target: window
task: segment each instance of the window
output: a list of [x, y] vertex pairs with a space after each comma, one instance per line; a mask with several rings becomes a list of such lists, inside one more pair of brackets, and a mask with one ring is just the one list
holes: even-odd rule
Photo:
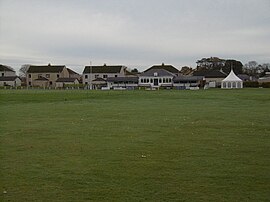
[[57, 78], [61, 77], [59, 76], [61, 75], [57, 74]]
[[96, 76], [95, 74], [95, 78], [98, 78], [99, 77], [98, 73]]
[[159, 82], [160, 83], [162, 83], [162, 79], [160, 77]]
[[166, 83], [165, 78], [163, 78], [163, 83]]
[[31, 82], [27, 83], [31, 86]]
[[31, 74], [30, 73], [28, 77], [31, 78]]
[[236, 88], [236, 82], [233, 82], [233, 88]]
[[103, 77], [104, 79], [108, 77], [108, 75], [103, 75]]
[[153, 83], [153, 79], [151, 79], [150, 82]]
[[46, 74], [46, 78], [50, 78], [50, 74]]
[[2, 73], [2, 76], [4, 76], [4, 73]]
[[141, 83], [143, 83], [143, 79], [141, 79]]
[[85, 75], [85, 79], [88, 79], [88, 75]]
[[115, 77], [118, 77], [116, 74]]
[[50, 81], [50, 85], [52, 85], [52, 81]]
[[168, 80], [170, 84], [172, 81], [172, 79], [170, 78]]
[[241, 88], [241, 82], [238, 82], [237, 84], [237, 88]]
[[88, 85], [88, 82], [85, 82], [86, 85]]
[[42, 78], [42, 74], [38, 74], [38, 78]]
[[146, 82], [149, 83], [149, 79], [148, 78]]
[[231, 82], [228, 82], [228, 88], [231, 88]]

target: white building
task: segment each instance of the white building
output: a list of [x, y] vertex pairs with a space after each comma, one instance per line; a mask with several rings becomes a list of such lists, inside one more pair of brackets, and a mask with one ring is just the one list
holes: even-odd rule
[[151, 69], [149, 70], [148, 70], [139, 75], [139, 86], [142, 87], [157, 88], [162, 87], [166, 87], [170, 88], [173, 87], [173, 79], [176, 75], [164, 69]]
[[223, 80], [222, 79], [222, 83], [221, 88], [226, 89], [242, 88], [243, 88], [243, 82], [240, 78], [236, 76], [233, 70], [234, 69], [232, 69], [229, 75]]

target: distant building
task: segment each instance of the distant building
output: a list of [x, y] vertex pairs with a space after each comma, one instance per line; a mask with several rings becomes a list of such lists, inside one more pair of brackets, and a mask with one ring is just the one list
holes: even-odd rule
[[82, 80], [83, 84], [89, 87], [89, 89], [99, 89], [102, 87], [108, 86], [107, 85], [107, 78], [112, 77], [116, 78], [117, 77], [126, 77], [126, 74], [125, 74], [127, 67], [126, 67], [122, 65], [118, 65], [112, 66], [104, 64], [103, 66], [85, 66], [83, 73], [83, 77]]
[[79, 84], [79, 80], [76, 78], [58, 78], [56, 81], [56, 87], [58, 88], [62, 88], [74, 85], [74, 86]]
[[27, 86], [29, 87], [33, 86], [44, 87], [44, 88], [49, 87], [55, 88], [57, 79], [62, 78], [69, 78], [70, 76], [69, 72], [66, 67], [67, 66], [61, 65], [55, 65], [47, 64], [49, 65], [35, 66], [33, 65], [29, 66], [29, 67], [26, 73], [26, 78]]
[[204, 77], [202, 76], [178, 76], [173, 78], [173, 86], [177, 88], [175, 89], [190, 89], [196, 87], [202, 87], [204, 84]]
[[0, 64], [0, 76], [3, 77], [16, 76], [16, 72], [10, 67], [5, 65]]
[[0, 77], [0, 86], [7, 86], [16, 87], [21, 86], [21, 79], [17, 76], [8, 76], [4, 77]]
[[176, 75], [164, 69], [159, 69], [151, 68], [147, 70], [139, 75], [139, 86], [141, 87], [158, 88], [162, 87], [166, 87], [170, 88], [173, 87], [173, 79]]
[[4, 65], [0, 64], [0, 86], [9, 86], [14, 87], [21, 86], [21, 80], [17, 75], [16, 77], [16, 73], [11, 67]]
[[221, 70], [204, 70], [202, 71], [197, 71], [193, 73], [193, 76], [203, 76], [205, 81], [205, 84], [210, 87], [221, 87], [222, 80], [226, 78], [227, 76], [228, 75]]

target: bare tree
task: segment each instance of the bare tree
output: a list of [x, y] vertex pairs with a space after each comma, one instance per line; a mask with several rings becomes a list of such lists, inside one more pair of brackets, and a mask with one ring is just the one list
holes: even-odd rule
[[23, 64], [19, 70], [19, 76], [21, 77], [25, 77], [28, 69], [30, 66], [30, 64], [24, 64], [24, 66]]

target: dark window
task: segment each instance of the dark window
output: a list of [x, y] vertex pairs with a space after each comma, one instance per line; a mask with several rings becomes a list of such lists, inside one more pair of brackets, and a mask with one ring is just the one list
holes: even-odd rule
[[31, 78], [31, 74], [29, 74], [29, 78]]
[[141, 79], [141, 83], [143, 83], [143, 79]]
[[59, 76], [61, 75], [57, 74], [57, 78], [61, 77]]
[[89, 82], [85, 82], [86, 86], [88, 83]]
[[2, 76], [4, 76], [4, 73], [2, 73]]
[[52, 85], [52, 81], [50, 81], [50, 85]]
[[100, 75], [95, 75], [95, 78], [98, 78], [99, 76]]
[[31, 86], [31, 82], [29, 82], [30, 87]]
[[116, 74], [115, 77], [118, 77]]
[[88, 77], [88, 75], [85, 75], [85, 79], [89, 78]]
[[109, 76], [107, 75], [103, 75], [103, 78], [107, 78]]
[[162, 83], [162, 79], [160, 77], [159, 82], [160, 83]]
[[153, 79], [152, 78], [150, 82], [153, 83]]

